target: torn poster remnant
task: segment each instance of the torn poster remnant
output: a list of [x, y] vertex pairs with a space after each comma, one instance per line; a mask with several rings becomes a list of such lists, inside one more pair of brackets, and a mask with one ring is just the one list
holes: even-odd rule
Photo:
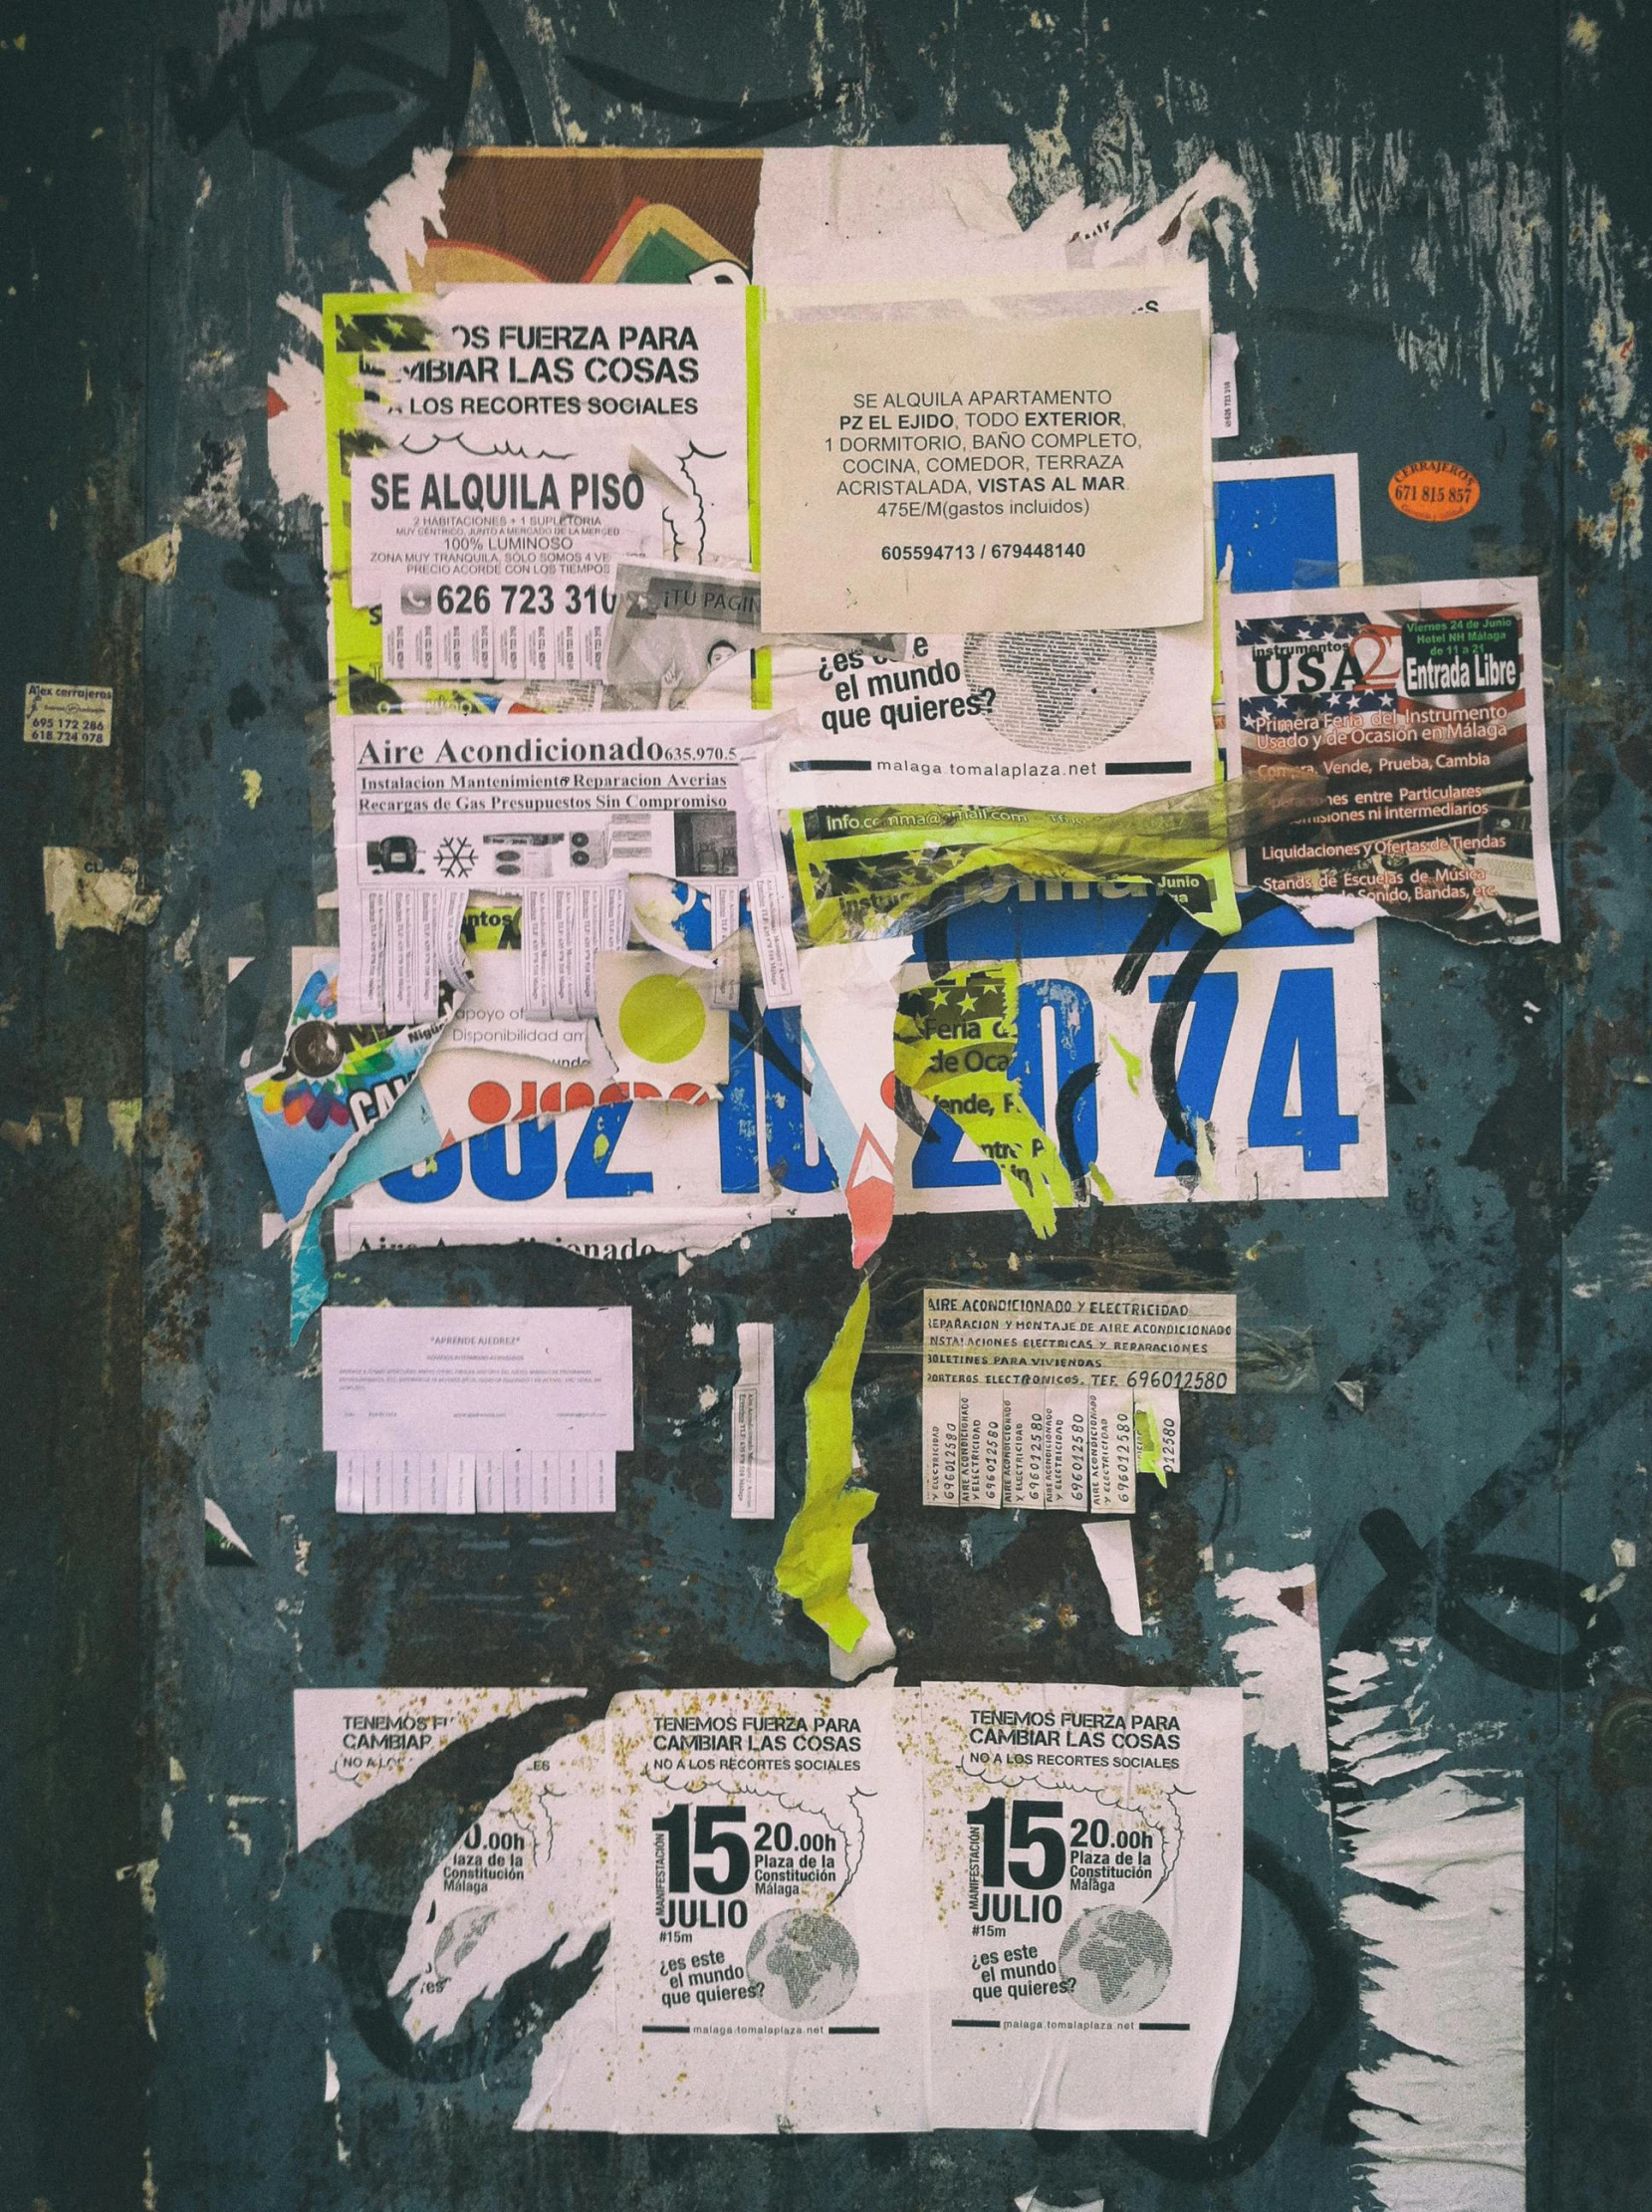
[[71, 932], [90, 929], [118, 935], [129, 926], [147, 926], [160, 911], [160, 892], [139, 892], [137, 859], [124, 859], [110, 868], [95, 854], [81, 849], [47, 847], [42, 850], [46, 910], [52, 921], [58, 951], [64, 950]]
[[544, 1704], [585, 1698], [585, 1689], [541, 1685], [524, 1689], [384, 1687], [301, 1688], [293, 1693], [297, 1847], [302, 1851], [343, 1825], [364, 1805], [390, 1791], [431, 1758], [472, 1731]]
[[1363, 1789], [1363, 1801], [1340, 1816], [1349, 1870], [1373, 1887], [1344, 1895], [1340, 1911], [1365, 1945], [1367, 1970], [1361, 2002], [1375, 2056], [1348, 2079], [1357, 2098], [1352, 2119], [1367, 2148], [1364, 2178], [1387, 2212], [1434, 2212], [1472, 2204], [1478, 2212], [1520, 2212], [1526, 2201], [1526, 1965], [1524, 1805], [1502, 1803], [1450, 1772], [1409, 1780], [1447, 1755], [1428, 1745], [1392, 1692], [1397, 1686], [1386, 1654], [1344, 1651], [1331, 1664], [1333, 1757]]
[[1136, 1636], [1142, 1633], [1142, 1618], [1130, 1521], [1126, 1517], [1085, 1522], [1084, 1534], [1108, 1598], [1114, 1623], [1122, 1634]]
[[851, 1649], [846, 1652], [828, 1638], [827, 1649], [830, 1675], [834, 1681], [853, 1682], [871, 1670], [890, 1664], [896, 1657], [896, 1648], [874, 1587], [868, 1544], [854, 1544], [851, 1548], [851, 1567], [847, 1590], [848, 1598], [866, 1616], [867, 1625]]
[[1218, 1598], [1237, 1619], [1253, 1624], [1231, 1630], [1223, 1645], [1244, 1689], [1246, 1733], [1271, 1750], [1294, 1749], [1303, 1773], [1323, 1776], [1329, 1766], [1315, 1569], [1310, 1563], [1288, 1572], [1239, 1567], [1215, 1578]]
[[876, 1493], [862, 1487], [848, 1488], [852, 1476], [863, 1471], [854, 1448], [851, 1393], [869, 1316], [869, 1287], [864, 1281], [822, 1367], [806, 1391], [807, 1469], [805, 1496], [789, 1526], [775, 1574], [781, 1590], [803, 1601], [805, 1611], [844, 1651], [852, 1650], [867, 1627], [867, 1617], [847, 1595], [852, 1564], [851, 1533], [878, 1502]]

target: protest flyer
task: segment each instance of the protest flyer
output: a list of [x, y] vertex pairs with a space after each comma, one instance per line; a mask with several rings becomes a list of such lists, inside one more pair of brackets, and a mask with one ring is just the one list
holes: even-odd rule
[[1238, 1690], [925, 1683], [923, 1693], [932, 2121], [936, 2126], [1208, 2129], [1215, 2074], [1231, 2020], [1239, 1961], [1243, 1849], [1242, 1697]]
[[925, 2124], [923, 1920], [919, 1906], [922, 1818], [919, 1767], [900, 1744], [894, 1687], [888, 1680], [851, 1690], [758, 1688], [636, 1693], [615, 1698], [608, 1719], [609, 1795], [615, 1885], [611, 1964], [615, 2109], [626, 2132], [905, 2131]]

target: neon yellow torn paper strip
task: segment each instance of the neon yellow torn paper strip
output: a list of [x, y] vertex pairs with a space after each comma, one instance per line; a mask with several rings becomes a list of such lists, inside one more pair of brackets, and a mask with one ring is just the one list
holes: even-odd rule
[[1010, 1069], [1016, 1048], [1018, 981], [1014, 963], [954, 970], [938, 982], [902, 995], [896, 1013], [894, 1064], [896, 1079], [944, 1109], [988, 1158], [996, 1161], [1007, 1185], [1041, 1237], [1054, 1235], [1057, 1207], [1075, 1203], [1070, 1179], [1057, 1149], [1028, 1108]]
[[844, 1651], [852, 1649], [867, 1626], [866, 1616], [848, 1598], [852, 1532], [877, 1503], [876, 1492], [846, 1488], [853, 1470], [851, 1387], [863, 1344], [869, 1309], [869, 1288], [864, 1282], [822, 1367], [806, 1392], [807, 1472], [805, 1496], [787, 1532], [775, 1577], [782, 1591], [801, 1599], [807, 1614]]

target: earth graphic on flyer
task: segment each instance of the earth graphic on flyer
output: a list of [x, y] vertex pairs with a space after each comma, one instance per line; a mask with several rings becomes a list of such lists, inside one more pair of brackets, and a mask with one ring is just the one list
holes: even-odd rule
[[965, 676], [972, 690], [989, 694], [989, 717], [999, 734], [1014, 745], [1042, 753], [1066, 754], [1092, 751], [1122, 730], [1139, 714], [1151, 691], [1157, 654], [1157, 638], [1152, 630], [972, 633], [965, 639]]
[[1061, 1947], [1060, 1962], [1062, 1977], [1072, 1983], [1072, 1995], [1085, 2010], [1098, 2014], [1131, 2014], [1146, 2008], [1162, 1994], [1170, 1974], [1173, 1956], [1170, 1942], [1160, 1924], [1146, 1913], [1105, 1905], [1085, 1912], [1070, 1927]]
[[819, 2020], [836, 2011], [852, 1994], [858, 1975], [858, 1951], [846, 1927], [827, 1913], [794, 1908], [769, 1918], [755, 1933], [746, 1960], [747, 1978], [757, 1985], [765, 2007], [782, 2018], [795, 2021]]

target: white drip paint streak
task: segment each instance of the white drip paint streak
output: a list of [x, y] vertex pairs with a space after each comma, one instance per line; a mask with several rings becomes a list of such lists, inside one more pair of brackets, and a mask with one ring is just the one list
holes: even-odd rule
[[1582, 180], [1568, 158], [1566, 184], [1574, 279], [1582, 289], [1587, 334], [1582, 363], [1582, 390], [1577, 407], [1573, 458], [1582, 471], [1616, 468], [1605, 507], [1593, 514], [1580, 513], [1575, 526], [1580, 540], [1615, 558], [1619, 566], [1641, 555], [1644, 541], [1645, 472], [1652, 450], [1652, 427], [1639, 389], [1637, 332], [1627, 305], [1624, 242], [1617, 236], [1604, 194]]
[[[1471, 149], [1459, 161], [1444, 147], [1410, 131], [1302, 127], [1290, 154], [1290, 186], [1298, 210], [1319, 220], [1351, 294], [1390, 317], [1396, 351], [1408, 369], [1436, 390], [1456, 381], [1470, 383], [1489, 403], [1507, 383], [1546, 386], [1553, 374], [1550, 317], [1555, 243], [1548, 217], [1549, 185], [1546, 150], [1534, 123], [1514, 117], [1495, 78], [1485, 89], [1483, 123]], [[1466, 297], [1476, 304], [1466, 316], [1455, 305]]]
[[1310, 1563], [1291, 1570], [1237, 1569], [1216, 1578], [1216, 1594], [1236, 1618], [1253, 1624], [1233, 1629], [1223, 1645], [1244, 1692], [1245, 1731], [1263, 1746], [1278, 1751], [1293, 1748], [1304, 1773], [1324, 1775], [1328, 1761], [1315, 1569]]
[[1362, 2000], [1369, 2064], [1348, 2078], [1363, 2106], [1352, 2115], [1366, 2143], [1366, 2180], [1387, 2212], [1520, 2212], [1525, 2202], [1525, 2045], [1524, 1805], [1504, 1806], [1450, 1772], [1409, 1780], [1447, 1755], [1423, 1744], [1417, 1718], [1399, 1702], [1374, 1702], [1393, 1688], [1386, 1656], [1351, 1651], [1332, 1661], [1330, 1734], [1336, 1766], [1362, 1787], [1364, 1802], [1340, 1816], [1346, 1869], [1357, 1878], [1389, 1889], [1354, 1890], [1343, 1898], [1342, 1915], [1366, 1948]]

